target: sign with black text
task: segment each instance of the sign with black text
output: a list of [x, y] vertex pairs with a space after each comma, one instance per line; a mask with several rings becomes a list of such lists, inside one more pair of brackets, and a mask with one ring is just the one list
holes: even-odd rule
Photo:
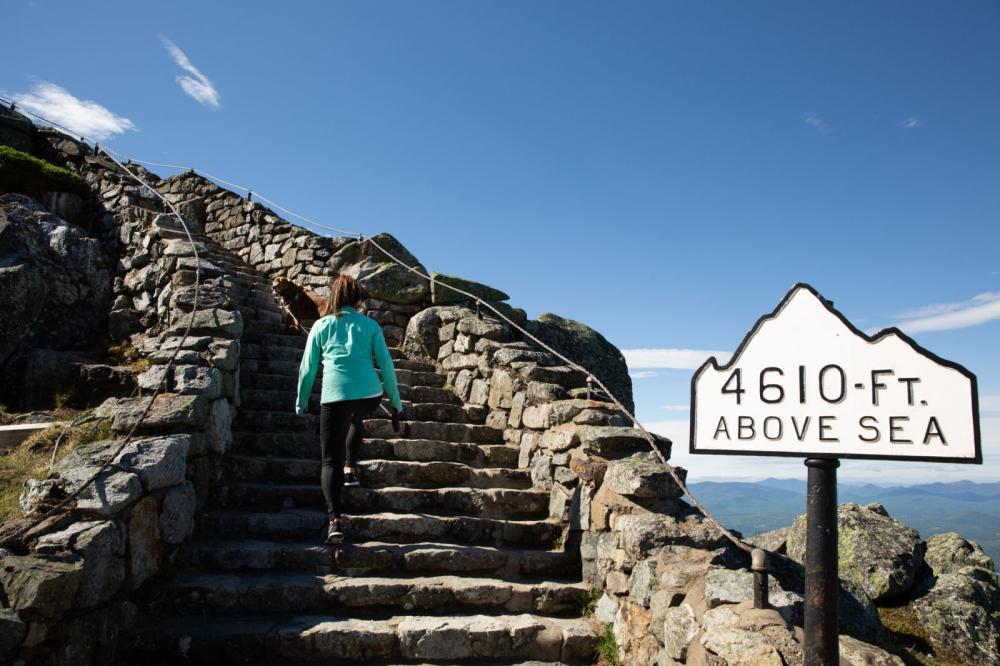
[[853, 326], [809, 285], [797, 284], [770, 315], [760, 318], [727, 364], [721, 366], [713, 356], [698, 369], [692, 380], [690, 453], [924, 460], [969, 463], [982, 463], [976, 377], [963, 367], [933, 355], [897, 329], [886, 329], [870, 337]]

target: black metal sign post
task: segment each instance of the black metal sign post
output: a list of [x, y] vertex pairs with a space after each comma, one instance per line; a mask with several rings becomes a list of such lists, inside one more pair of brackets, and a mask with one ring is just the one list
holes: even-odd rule
[[[757, 320], [727, 363], [710, 357], [698, 368], [691, 380], [690, 449], [691, 454], [779, 456], [803, 458], [808, 471], [808, 491], [805, 572], [805, 664], [809, 666], [835, 666], [839, 665], [837, 471], [841, 459], [901, 460], [946, 463], [983, 464], [976, 377], [962, 366], [927, 351], [901, 331], [892, 328], [870, 335], [854, 326], [810, 285], [796, 284], [773, 311]], [[762, 552], [753, 555], [756, 605], [766, 605], [766, 558]]]
[[839, 664], [838, 573], [837, 472], [840, 462], [835, 458], [810, 458], [805, 460], [808, 471], [804, 631], [805, 635], [805, 666], [835, 666]]

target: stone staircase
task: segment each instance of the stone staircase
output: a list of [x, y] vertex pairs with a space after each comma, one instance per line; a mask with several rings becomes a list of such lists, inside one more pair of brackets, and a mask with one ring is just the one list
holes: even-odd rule
[[502, 431], [483, 425], [481, 409], [467, 407], [445, 387], [445, 379], [432, 365], [408, 359], [393, 350], [405, 415], [400, 434], [394, 433], [388, 418], [370, 417], [358, 472], [364, 487], [343, 489], [349, 538], [339, 548], [324, 544], [318, 437], [319, 381], [307, 416], [294, 415], [295, 384], [305, 336], [286, 333], [266, 279], [217, 255], [211, 259], [248, 281], [241, 352], [239, 414], [233, 424], [234, 444], [225, 459], [221, 485], [199, 519], [198, 531], [180, 554], [176, 576], [159, 586], [144, 609], [147, 619], [131, 636], [126, 651], [132, 663], [356, 663], [491, 663], [592, 663], [596, 638], [590, 620], [581, 616], [590, 591], [580, 580], [579, 558], [561, 549], [563, 525], [548, 520], [549, 493], [533, 489], [528, 471], [517, 468], [518, 449], [503, 444]]

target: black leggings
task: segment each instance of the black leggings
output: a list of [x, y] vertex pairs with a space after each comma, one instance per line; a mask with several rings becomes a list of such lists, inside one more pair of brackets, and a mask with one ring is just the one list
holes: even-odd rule
[[322, 404], [320, 412], [321, 484], [326, 504], [328, 517], [340, 516], [340, 498], [344, 477], [343, 469], [345, 465], [352, 466], [356, 463], [360, 445], [365, 435], [363, 417], [373, 411], [380, 403], [381, 395], [368, 398], [342, 401]]

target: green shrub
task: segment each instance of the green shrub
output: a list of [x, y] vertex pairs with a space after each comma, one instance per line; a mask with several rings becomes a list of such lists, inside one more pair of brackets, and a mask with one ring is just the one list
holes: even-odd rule
[[0, 145], [0, 188], [32, 195], [53, 191], [83, 193], [86, 187], [82, 178], [77, 174], [26, 153], [7, 146]]

